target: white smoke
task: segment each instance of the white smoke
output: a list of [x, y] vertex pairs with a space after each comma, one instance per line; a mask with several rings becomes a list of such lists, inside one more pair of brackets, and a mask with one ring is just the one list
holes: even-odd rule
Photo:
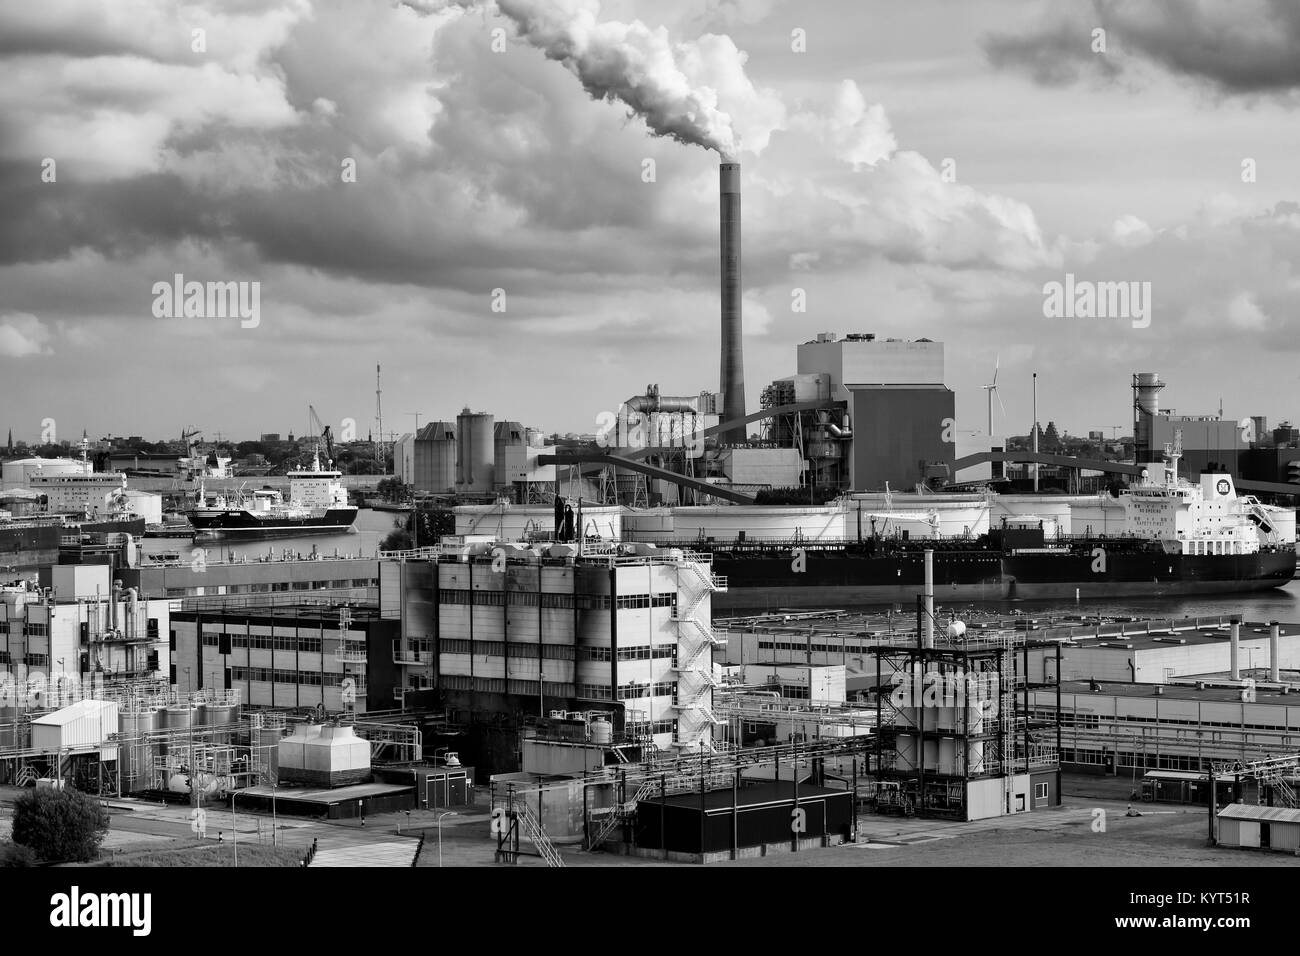
[[[693, 41], [673, 42], [664, 27], [652, 28], [637, 19], [629, 23], [599, 19], [599, 0], [496, 0], [496, 7], [515, 27], [518, 37], [571, 71], [593, 98], [621, 102], [644, 121], [652, 133], [716, 151], [725, 158], [732, 158], [743, 148], [756, 153], [766, 147], [772, 132], [785, 126], [786, 110], [781, 98], [771, 90], [757, 90], [744, 71], [747, 57], [727, 35], [706, 34]], [[424, 14], [482, 5], [473, 0], [400, 0], [402, 5]]]

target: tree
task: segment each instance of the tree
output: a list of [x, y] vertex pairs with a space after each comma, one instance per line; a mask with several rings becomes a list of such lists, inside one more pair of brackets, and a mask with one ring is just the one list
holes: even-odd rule
[[40, 859], [57, 862], [94, 860], [98, 855], [100, 846], [108, 827], [107, 814], [95, 799], [77, 790], [40, 788], [20, 794], [14, 801], [12, 828], [12, 842], [30, 848]]
[[383, 478], [377, 483], [376, 491], [386, 502], [399, 502], [407, 498], [405, 485], [396, 477]]
[[379, 549], [385, 551], [408, 550], [414, 548], [413, 536], [400, 521], [395, 521], [393, 528], [380, 544]]
[[36, 854], [30, 848], [11, 842], [0, 842], [0, 868], [7, 867], [28, 867], [35, 866], [37, 862]]

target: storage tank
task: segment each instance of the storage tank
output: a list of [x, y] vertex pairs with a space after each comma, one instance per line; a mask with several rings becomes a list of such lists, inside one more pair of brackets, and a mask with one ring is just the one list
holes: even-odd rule
[[608, 745], [612, 743], [613, 737], [613, 728], [610, 721], [602, 718], [598, 718], [591, 721], [589, 725], [590, 737], [592, 743], [598, 745]]
[[457, 447], [456, 470], [456, 491], [470, 493], [489, 493], [493, 490], [494, 472], [494, 418], [491, 414], [471, 412], [467, 406], [458, 416], [456, 425]]
[[[495, 465], [506, 461], [507, 457], [505, 449], [509, 447], [524, 447], [527, 443], [527, 437], [525, 428], [521, 423], [514, 421], [503, 421], [495, 424], [494, 429], [494, 478], [497, 471]], [[507, 477], [503, 474], [495, 478], [498, 484], [504, 485]]]
[[[209, 702], [200, 705], [197, 715], [197, 725], [210, 728], [230, 724], [239, 720], [239, 706], [227, 703], [215, 703]], [[226, 744], [230, 742], [231, 737], [229, 731], [212, 731], [210, 740], [214, 743]]]
[[65, 458], [26, 458], [4, 462], [0, 469], [0, 478], [4, 490], [27, 487], [32, 477], [39, 475], [46, 476], [55, 476], [91, 474], [91, 462]]
[[414, 482], [416, 490], [437, 493], [447, 493], [454, 489], [456, 482], [456, 437], [455, 424], [447, 421], [435, 421], [420, 429], [414, 448]]
[[17, 747], [17, 728], [18, 712], [17, 707], [0, 707], [0, 749]]
[[155, 729], [155, 711], [151, 710], [127, 711], [120, 715], [121, 732], [126, 740], [119, 749], [120, 770], [123, 788], [126, 792], [143, 788], [148, 781], [153, 754], [152, 748], [145, 739], [146, 735]]

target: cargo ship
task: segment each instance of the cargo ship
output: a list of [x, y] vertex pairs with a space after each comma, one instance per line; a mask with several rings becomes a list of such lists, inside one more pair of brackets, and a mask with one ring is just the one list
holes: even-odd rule
[[199, 503], [185, 513], [198, 538], [227, 536], [249, 538], [346, 532], [355, 523], [358, 508], [349, 504], [341, 472], [322, 467], [318, 450], [308, 468], [288, 472], [289, 486], [288, 500], [276, 489], [261, 489], [228, 497], [221, 495], [208, 499], [201, 483], [198, 495]]
[[709, 543], [715, 573], [728, 577], [728, 589], [713, 597], [714, 609], [763, 609], [912, 602], [924, 584], [924, 552], [933, 551], [935, 594], [940, 600], [973, 601], [1202, 594], [1256, 591], [1286, 586], [1296, 575], [1296, 545], [1276, 528], [1279, 509], [1269, 509], [1250, 496], [1238, 496], [1230, 474], [1205, 474], [1195, 484], [1176, 478], [1176, 457], [1160, 480], [1147, 480], [1120, 494], [1125, 523], [1114, 534], [1050, 535], [1043, 520], [1028, 516], [1006, 518], [982, 535], [911, 537], [888, 537], [873, 531], [860, 541], [773, 542], [740, 540]]

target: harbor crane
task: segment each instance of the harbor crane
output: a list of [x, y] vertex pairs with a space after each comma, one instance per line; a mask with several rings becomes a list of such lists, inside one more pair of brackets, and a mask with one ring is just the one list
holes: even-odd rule
[[318, 436], [325, 443], [327, 460], [332, 461], [333, 457], [331, 427], [321, 421], [313, 406], [309, 404], [309, 428], [312, 433]]

